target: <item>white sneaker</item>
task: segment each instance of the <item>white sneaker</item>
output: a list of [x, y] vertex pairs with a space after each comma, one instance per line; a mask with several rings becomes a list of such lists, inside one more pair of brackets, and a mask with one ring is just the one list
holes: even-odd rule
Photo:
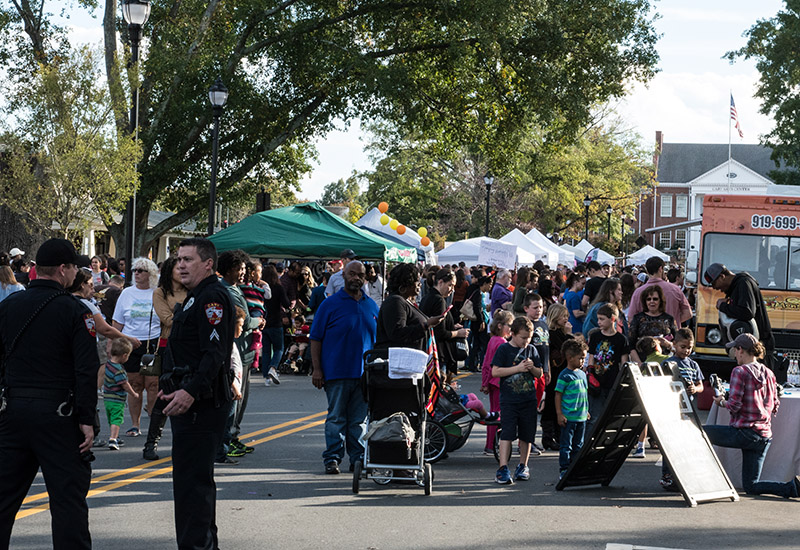
[[264, 380], [264, 385], [268, 387], [271, 386], [271, 382], [269, 378], [268, 378]]
[[637, 447], [637, 449], [629, 456], [632, 458], [645, 458], [645, 451], [643, 447]]
[[280, 384], [280, 377], [277, 371], [274, 367], [270, 367], [268, 374], [269, 379], [275, 384], [278, 385]]

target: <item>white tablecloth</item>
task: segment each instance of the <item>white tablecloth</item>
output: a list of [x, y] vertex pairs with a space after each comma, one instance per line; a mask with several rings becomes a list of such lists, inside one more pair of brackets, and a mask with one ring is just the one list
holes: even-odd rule
[[[780, 405], [777, 415], [773, 417], [772, 422], [773, 439], [764, 461], [763, 467], [760, 479], [766, 481], [774, 481], [785, 482], [791, 480], [796, 475], [800, 475], [800, 388], [796, 389], [787, 389], [780, 401]], [[742, 463], [741, 450], [729, 448], [713, 446], [729, 477], [735, 486], [741, 488], [741, 467]], [[728, 410], [713, 404], [710, 410], [706, 424], [730, 425], [730, 415]]]

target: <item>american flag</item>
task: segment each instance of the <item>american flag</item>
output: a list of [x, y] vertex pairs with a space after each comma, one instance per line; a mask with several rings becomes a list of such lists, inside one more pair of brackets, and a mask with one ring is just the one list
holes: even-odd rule
[[429, 414], [433, 414], [435, 405], [441, 393], [442, 382], [441, 377], [440, 368], [438, 360], [438, 352], [433, 330], [430, 326], [427, 331], [427, 351], [429, 356], [426, 368], [426, 374], [431, 383], [426, 409]]
[[732, 94], [731, 93], [730, 111], [730, 115], [731, 119], [735, 121], [735, 126], [741, 139], [744, 137], [739, 122], [737, 112]]

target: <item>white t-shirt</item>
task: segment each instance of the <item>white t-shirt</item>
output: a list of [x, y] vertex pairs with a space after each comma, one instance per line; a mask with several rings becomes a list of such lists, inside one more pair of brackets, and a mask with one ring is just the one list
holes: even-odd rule
[[117, 301], [112, 320], [124, 325], [122, 333], [143, 341], [160, 337], [160, 319], [153, 309], [153, 295], [154, 289], [140, 289], [133, 286], [123, 289]]
[[98, 314], [102, 314], [101, 313], [98, 307], [93, 303], [89, 300], [84, 298], [80, 298], [81, 302], [88, 307], [92, 315]]

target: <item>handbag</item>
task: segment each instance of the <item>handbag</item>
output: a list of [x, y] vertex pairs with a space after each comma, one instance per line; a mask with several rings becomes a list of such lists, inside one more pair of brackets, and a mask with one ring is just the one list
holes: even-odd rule
[[471, 321], [477, 321], [477, 316], [474, 310], [474, 306], [471, 301], [471, 297], [474, 296], [474, 292], [463, 304], [459, 311], [462, 316]]
[[148, 342], [147, 353], [141, 356], [139, 373], [144, 376], [161, 376], [162, 369], [161, 368], [161, 355], [148, 353], [150, 352], [149, 346], [151, 340], [152, 318], [153, 308], [151, 305], [150, 319], [150, 323], [148, 331]]
[[453, 356], [456, 361], [466, 361], [469, 355], [469, 347], [466, 338], [457, 338], [453, 340]]

